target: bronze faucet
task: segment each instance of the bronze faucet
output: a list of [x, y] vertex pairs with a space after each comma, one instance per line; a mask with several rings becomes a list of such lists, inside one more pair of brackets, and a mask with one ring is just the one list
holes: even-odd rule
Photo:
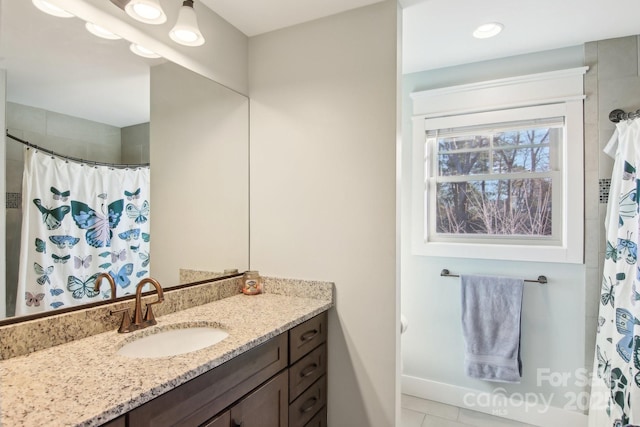
[[[118, 330], [119, 333], [126, 333], [141, 329], [157, 324], [152, 309], [152, 305], [160, 303], [164, 301], [163, 291], [161, 285], [155, 279], [149, 278], [143, 278], [138, 284], [136, 288], [135, 307], [133, 317], [130, 316], [128, 307], [120, 310], [112, 311], [111, 314], [119, 312], [123, 312], [123, 316], [121, 324]], [[152, 284], [155, 287], [158, 297], [156, 301], [146, 304], [146, 312], [143, 319], [141, 303], [142, 293], [143, 286], [148, 283]]]
[[99, 291], [102, 279], [106, 278], [108, 281], [110, 285], [111, 292], [110, 299], [112, 300], [116, 299], [116, 285], [114, 280], [112, 276], [106, 273], [101, 273], [96, 277], [94, 287], [94, 291]]
[[[141, 280], [136, 287], [136, 300], [133, 318], [134, 320], [133, 325], [140, 325], [139, 329], [156, 324], [156, 321], [152, 311], [152, 305], [160, 303], [164, 301], [163, 291], [161, 285], [153, 278], [148, 277]], [[141, 299], [142, 289], [146, 283], [150, 283], [155, 287], [158, 297], [156, 301], [146, 304], [146, 312], [143, 320], [142, 316]]]

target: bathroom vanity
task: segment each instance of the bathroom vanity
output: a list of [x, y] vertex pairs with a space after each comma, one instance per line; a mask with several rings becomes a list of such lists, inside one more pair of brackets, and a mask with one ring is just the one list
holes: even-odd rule
[[[158, 325], [126, 335], [112, 331], [5, 360], [0, 362], [0, 421], [7, 426], [70, 426], [74, 425], [119, 427], [168, 426], [180, 425], [217, 427], [244, 426], [326, 426], [327, 370], [327, 311], [333, 304], [332, 295], [300, 295], [299, 289], [292, 295], [279, 282], [273, 292], [254, 296], [237, 295], [158, 317]], [[229, 333], [228, 337], [215, 345], [189, 353], [160, 358], [128, 357], [117, 354], [118, 349], [129, 342], [159, 330], [194, 325], [213, 324]]]

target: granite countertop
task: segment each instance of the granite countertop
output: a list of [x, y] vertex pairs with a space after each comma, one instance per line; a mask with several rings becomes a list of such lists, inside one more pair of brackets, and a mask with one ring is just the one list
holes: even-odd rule
[[[115, 331], [103, 333], [22, 356], [0, 361], [0, 425], [9, 427], [18, 426], [96, 426], [108, 421], [211, 369], [330, 308], [333, 302], [329, 300], [287, 296], [267, 293], [253, 296], [237, 295], [160, 317], [157, 325], [128, 334], [119, 334]], [[159, 358], [134, 359], [116, 354], [118, 349], [136, 335], [147, 335], [155, 328], [168, 328], [172, 325], [192, 322], [213, 322], [230, 333], [227, 338], [214, 346], [182, 355]]]

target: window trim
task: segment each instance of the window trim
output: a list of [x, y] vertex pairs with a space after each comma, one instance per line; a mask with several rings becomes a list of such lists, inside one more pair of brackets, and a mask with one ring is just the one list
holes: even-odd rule
[[[416, 255], [568, 263], [583, 263], [584, 216], [583, 177], [583, 108], [582, 77], [587, 68], [583, 68], [494, 81], [422, 92], [411, 95], [414, 100], [413, 135], [412, 214], [411, 234], [412, 238], [412, 253]], [[491, 243], [455, 237], [455, 241], [434, 241], [429, 239], [426, 211], [429, 207], [425, 189], [429, 182], [426, 165], [429, 160], [426, 148], [427, 130], [434, 128], [434, 122], [441, 129], [477, 124], [493, 124], [498, 113], [501, 122], [520, 120], [523, 112], [538, 114], [546, 110], [557, 116], [565, 116], [565, 137], [561, 148], [562, 168], [560, 172], [562, 176], [562, 229], [557, 241], [527, 239], [529, 244], [500, 242], [501, 238], [492, 239]], [[493, 100], [492, 105], [478, 102], [477, 96]], [[445, 107], [456, 104], [457, 112]], [[557, 92], [564, 89], [564, 95], [559, 98]], [[437, 111], [438, 105], [445, 109], [445, 113]], [[461, 101], [466, 98], [470, 99], [468, 105]], [[446, 99], [449, 92], [453, 99]]]

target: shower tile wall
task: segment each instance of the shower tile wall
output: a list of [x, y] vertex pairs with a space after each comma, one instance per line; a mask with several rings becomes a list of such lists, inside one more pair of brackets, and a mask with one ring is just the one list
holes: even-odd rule
[[[34, 144], [61, 154], [78, 158], [113, 163], [121, 163], [122, 154], [128, 149], [121, 145], [121, 128], [14, 103], [6, 102], [6, 123], [9, 133]], [[7, 275], [6, 279], [7, 293], [7, 315], [13, 315], [15, 310], [20, 244], [21, 216], [21, 201], [24, 145], [7, 138], [6, 147], [6, 192], [7, 208], [6, 212], [7, 262]], [[132, 163], [148, 162], [148, 122], [138, 129], [129, 129], [127, 146], [137, 147], [137, 155], [131, 153], [125, 162]], [[136, 142], [135, 137], [147, 135], [147, 143]], [[146, 151], [142, 148], [146, 143]], [[145, 134], [144, 125], [147, 129]]]
[[619, 107], [625, 111], [634, 111], [640, 108], [639, 36], [626, 37], [587, 43], [585, 47], [585, 62], [590, 68], [585, 77], [585, 92], [587, 96], [585, 103], [585, 258], [587, 276], [586, 287], [586, 316], [585, 359], [588, 368], [593, 362], [597, 321], [599, 307], [605, 244], [604, 222], [613, 161], [602, 152], [615, 129], [615, 125], [608, 119], [609, 112]]

